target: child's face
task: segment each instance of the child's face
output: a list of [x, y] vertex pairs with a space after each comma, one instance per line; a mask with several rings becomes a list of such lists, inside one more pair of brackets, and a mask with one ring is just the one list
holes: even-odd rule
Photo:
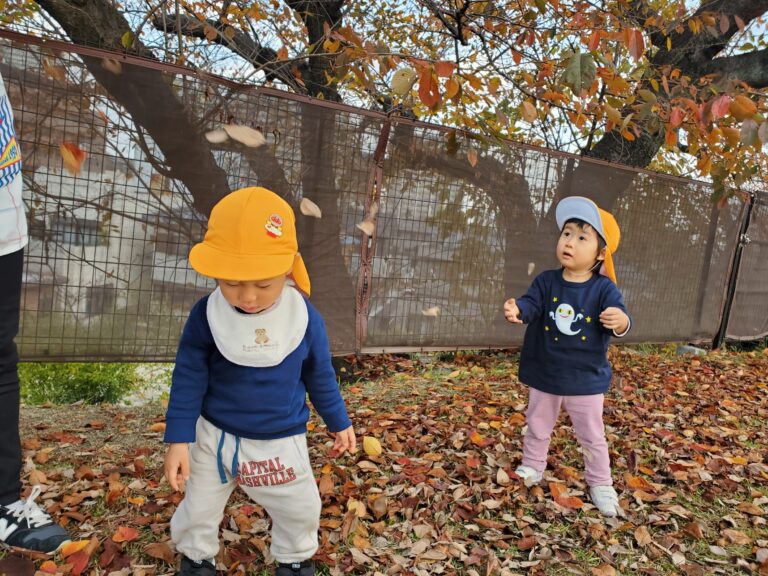
[[272, 306], [279, 297], [287, 280], [286, 274], [272, 278], [254, 281], [236, 281], [219, 279], [218, 283], [222, 294], [229, 304], [248, 313], [255, 313], [260, 312]]
[[589, 224], [581, 228], [575, 223], [571, 222], [566, 224], [561, 232], [557, 246], [557, 258], [561, 265], [570, 272], [577, 274], [585, 273], [593, 267], [598, 260], [603, 260], [604, 256], [599, 247], [598, 234]]

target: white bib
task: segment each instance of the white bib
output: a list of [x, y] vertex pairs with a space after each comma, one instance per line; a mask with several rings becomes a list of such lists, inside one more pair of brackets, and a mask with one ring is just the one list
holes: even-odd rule
[[218, 287], [208, 298], [206, 315], [217, 348], [226, 359], [238, 365], [254, 367], [269, 367], [278, 365], [297, 348], [305, 335], [308, 324], [308, 313], [306, 302], [296, 289], [286, 284], [278, 301], [268, 309], [257, 314], [245, 314], [238, 311], [228, 303]]

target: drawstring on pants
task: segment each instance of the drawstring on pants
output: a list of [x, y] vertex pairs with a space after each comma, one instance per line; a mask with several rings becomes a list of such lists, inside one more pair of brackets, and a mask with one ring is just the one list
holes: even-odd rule
[[[219, 440], [217, 452], [217, 462], [220, 479], [222, 484], [227, 484], [228, 480], [226, 474], [226, 470], [223, 463], [222, 454], [226, 435], [225, 431], [221, 431], [221, 435]], [[241, 438], [235, 434], [235, 447], [233, 459], [232, 461], [230, 474], [232, 479], [236, 479], [238, 475], [239, 462], [238, 458]]]

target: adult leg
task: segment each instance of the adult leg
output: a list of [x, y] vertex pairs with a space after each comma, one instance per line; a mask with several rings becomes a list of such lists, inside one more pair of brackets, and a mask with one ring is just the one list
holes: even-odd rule
[[18, 359], [17, 349], [14, 340], [19, 328], [20, 304], [23, 262], [23, 249], [0, 257], [0, 505], [11, 504], [19, 499], [21, 488], [20, 474], [21, 470], [21, 450], [19, 434], [19, 408], [20, 402], [19, 381], [17, 365]]
[[547, 457], [551, 434], [559, 414], [563, 397], [546, 393], [533, 388], [529, 388], [529, 403], [526, 416], [527, 431], [524, 438], [522, 466], [528, 466], [540, 474], [546, 469]]
[[603, 412], [604, 394], [581, 396], [571, 396], [565, 397], [564, 406], [570, 417], [578, 440], [582, 448], [585, 466], [585, 476], [587, 483], [591, 486], [612, 486], [612, 481], [607, 441], [605, 437], [603, 418]]

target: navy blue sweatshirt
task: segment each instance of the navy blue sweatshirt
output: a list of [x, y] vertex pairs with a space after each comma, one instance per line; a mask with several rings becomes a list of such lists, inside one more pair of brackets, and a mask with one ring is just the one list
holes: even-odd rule
[[308, 324], [305, 335], [298, 347], [276, 366], [257, 368], [235, 364], [224, 357], [216, 347], [206, 315], [208, 295], [195, 304], [186, 323], [178, 349], [166, 419], [165, 443], [195, 442], [195, 423], [200, 415], [225, 432], [248, 439], [276, 439], [306, 432], [309, 411], [306, 401], [306, 393], [331, 432], [338, 432], [351, 426], [331, 362], [328, 339], [322, 317], [307, 300]]
[[516, 301], [522, 321], [527, 324], [520, 361], [519, 378], [524, 384], [547, 393], [558, 395], [586, 395], [606, 393], [613, 375], [606, 354], [613, 332], [603, 327], [599, 320], [600, 313], [608, 307], [617, 307], [626, 313], [622, 296], [615, 284], [607, 277], [597, 274], [582, 284], [563, 280], [562, 269], [546, 271], [537, 276], [525, 295]]

